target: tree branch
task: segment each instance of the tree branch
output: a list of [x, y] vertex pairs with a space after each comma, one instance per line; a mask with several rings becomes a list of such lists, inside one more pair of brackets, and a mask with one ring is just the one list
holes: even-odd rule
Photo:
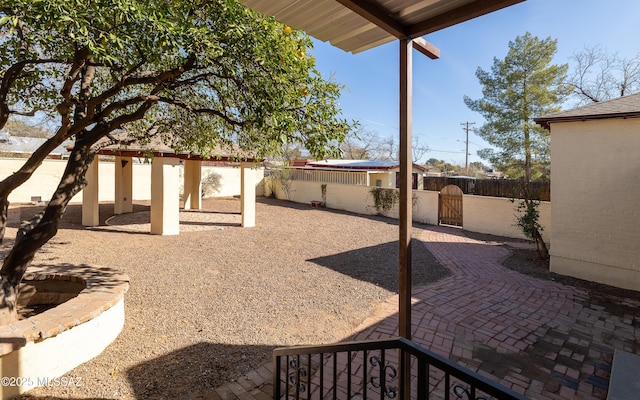
[[98, 104], [102, 104], [108, 99], [116, 95], [126, 87], [138, 85], [148, 85], [153, 84], [155, 85], [162, 84], [169, 80], [176, 78], [193, 67], [196, 59], [195, 55], [190, 55], [183, 64], [175, 68], [163, 72], [149, 71], [131, 76], [126, 75], [115, 85], [104, 91], [99, 95], [90, 99], [87, 104], [89, 108], [95, 108]]
[[221, 112], [217, 110], [204, 108], [194, 108], [180, 100], [163, 97], [155, 97], [158, 101], [166, 104], [170, 104], [197, 114], [204, 114], [217, 116], [221, 118], [230, 125], [242, 127], [247, 125], [247, 121], [238, 121]]

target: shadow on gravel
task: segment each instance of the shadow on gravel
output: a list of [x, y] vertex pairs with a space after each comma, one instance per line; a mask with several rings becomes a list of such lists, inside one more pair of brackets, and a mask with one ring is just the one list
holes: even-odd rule
[[[87, 228], [82, 225], [82, 204], [69, 204], [60, 222], [59, 229], [71, 229], [84, 230]], [[45, 208], [44, 206], [28, 205], [23, 205], [11, 210], [9, 221], [7, 225], [14, 228], [19, 228], [21, 221], [28, 220]], [[107, 219], [114, 215], [114, 207], [113, 203], [101, 203], [99, 206], [99, 222], [100, 226], [104, 226]], [[149, 211], [151, 206], [142, 204], [133, 204], [133, 212]], [[10, 218], [14, 214], [16, 218]]]
[[126, 373], [137, 399], [190, 399], [217, 398], [212, 393], [216, 388], [222, 385], [234, 377], [239, 377], [251, 370], [257, 368], [270, 357], [275, 346], [246, 346], [204, 342], [200, 342], [139, 364], [127, 370]]
[[[399, 256], [398, 252], [399, 246], [396, 241], [323, 257], [307, 260], [359, 280], [370, 282], [391, 292], [398, 293], [398, 262]], [[412, 244], [412, 287], [421, 286], [435, 282], [451, 275], [450, 271], [445, 267], [418, 241], [414, 240]]]

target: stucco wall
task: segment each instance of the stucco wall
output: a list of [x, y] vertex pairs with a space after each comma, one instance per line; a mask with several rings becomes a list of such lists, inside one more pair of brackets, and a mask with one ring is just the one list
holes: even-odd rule
[[[377, 214], [373, 204], [373, 200], [369, 192], [372, 188], [365, 186], [347, 185], [332, 183], [328, 183], [326, 189], [326, 207], [334, 209], [352, 212], [360, 214], [370, 215]], [[277, 198], [290, 200], [295, 202], [308, 204], [312, 201], [322, 201], [322, 190], [320, 182], [297, 181], [292, 181], [291, 186], [290, 194], [289, 198], [280, 185], [275, 184]], [[265, 185], [271, 188], [271, 183]]]
[[[203, 166], [202, 170], [203, 190], [206, 190], [206, 197], [224, 197], [237, 196], [241, 194], [241, 180], [240, 167], [229, 167]], [[256, 183], [256, 195], [260, 196], [264, 195], [264, 187], [262, 183], [264, 175], [264, 169], [255, 169]]]
[[414, 201], [412, 207], [413, 220], [417, 222], [436, 225], [438, 222], [438, 207], [439, 199], [438, 192], [428, 191], [414, 191], [413, 193]]
[[[512, 202], [507, 198], [502, 198], [485, 196], [463, 195], [463, 225], [464, 229], [474, 232], [484, 233], [516, 238], [526, 239], [520, 228], [516, 226], [517, 210], [518, 201]], [[538, 208], [539, 214], [539, 222], [543, 229], [542, 234], [546, 244], [549, 245], [551, 238], [551, 202], [541, 202]]]
[[553, 222], [551, 258], [551, 271], [634, 290], [640, 290], [640, 252], [637, 247], [640, 236], [640, 212], [638, 208], [640, 193], [640, 118], [553, 123], [551, 127], [551, 157], [552, 179], [551, 188], [553, 208], [551, 217]]
[[[53, 194], [60, 180], [66, 166], [66, 161], [60, 160], [45, 160], [29, 180], [12, 192], [8, 200], [13, 203], [23, 203], [30, 202], [32, 196], [40, 196], [43, 201], [48, 201]], [[149, 164], [133, 164], [133, 200], [150, 200], [150, 179], [151, 169]], [[114, 201], [114, 163], [100, 161], [99, 172], [99, 201]], [[3, 179], [19, 169], [24, 163], [26, 159], [10, 158], [0, 158], [0, 179]], [[73, 197], [72, 202], [82, 202], [82, 192]]]
[[[54, 192], [64, 171], [67, 161], [57, 160], [46, 160], [28, 181], [13, 192], [9, 197], [9, 201], [13, 203], [26, 203], [31, 201], [32, 196], [40, 196], [43, 201], [48, 201]], [[209, 191], [208, 196], [222, 197], [240, 195], [240, 167], [224, 167], [202, 166], [202, 179], [205, 180], [210, 175], [208, 187]], [[133, 175], [133, 200], [151, 200], [151, 165], [134, 163], [132, 171]], [[115, 187], [114, 162], [99, 161], [99, 200], [105, 202], [114, 201]], [[24, 163], [25, 159], [11, 158], [0, 158], [0, 179], [3, 179], [19, 169]], [[259, 197], [265, 193], [262, 181], [264, 172], [261, 168], [256, 171], [256, 193]], [[81, 192], [73, 198], [71, 202], [82, 202], [82, 196]]]
[[[374, 205], [373, 197], [370, 191], [374, 188], [365, 186], [347, 185], [328, 183], [326, 191], [326, 204], [328, 208], [347, 211], [367, 215], [379, 214]], [[438, 192], [414, 191], [413, 220], [417, 222], [433, 224], [437, 223], [438, 201]], [[321, 182], [291, 181], [290, 201], [302, 203], [309, 203], [313, 201], [322, 201]], [[382, 214], [392, 218], [399, 218], [399, 207], [397, 202], [392, 209]], [[276, 192], [278, 198], [287, 199], [285, 192], [279, 187]], [[267, 183], [266, 187], [271, 187], [271, 183]]]

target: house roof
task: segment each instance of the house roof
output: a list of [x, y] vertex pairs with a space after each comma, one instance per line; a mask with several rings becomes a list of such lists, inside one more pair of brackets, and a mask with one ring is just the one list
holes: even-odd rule
[[520, 2], [525, 0], [346, 0], [239, 0], [242, 4], [266, 15], [270, 15], [293, 28], [303, 30], [319, 40], [328, 41], [336, 47], [348, 52], [357, 53], [397, 39], [406, 38], [414, 39], [439, 30]]
[[[0, 152], [13, 153], [32, 153], [48, 140], [47, 138], [24, 137], [20, 136], [13, 136], [8, 130], [0, 130]], [[72, 141], [67, 140], [49, 153], [54, 154], [66, 155], [69, 153], [66, 148]]]
[[[319, 161], [315, 161], [307, 162], [305, 166], [315, 168], [339, 169], [358, 170], [390, 170], [399, 168], [400, 165], [398, 161], [384, 160], [323, 160]], [[414, 163], [413, 167], [425, 171], [427, 169]]]
[[542, 116], [534, 119], [535, 122], [547, 129], [550, 129], [550, 123], [557, 122], [567, 122], [582, 121], [600, 119], [623, 118], [635, 118], [640, 117], [640, 93], [638, 93], [591, 104], [553, 114]]

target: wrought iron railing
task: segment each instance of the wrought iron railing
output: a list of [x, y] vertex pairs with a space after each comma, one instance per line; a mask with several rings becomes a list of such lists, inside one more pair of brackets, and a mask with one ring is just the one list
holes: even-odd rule
[[333, 345], [311, 346], [301, 346], [276, 349], [274, 353], [274, 400], [315, 400], [342, 399], [347, 400], [386, 399], [454, 399], [477, 400], [485, 399], [514, 400], [525, 400], [523, 396], [476, 373], [460, 366], [406, 339], [393, 339], [342, 343]]

